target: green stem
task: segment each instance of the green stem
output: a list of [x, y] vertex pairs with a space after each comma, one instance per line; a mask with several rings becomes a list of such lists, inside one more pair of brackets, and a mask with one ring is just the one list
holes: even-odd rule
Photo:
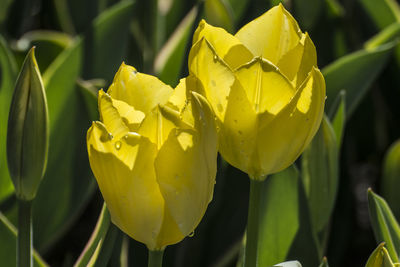
[[28, 267], [33, 266], [32, 249], [32, 226], [31, 211], [32, 201], [27, 201], [18, 199], [18, 226], [17, 249], [17, 266], [24, 267]]
[[164, 249], [160, 250], [148, 250], [148, 267], [162, 267], [162, 263], [163, 259]]
[[255, 180], [250, 178], [250, 187], [249, 206], [248, 211], [247, 234], [246, 240], [245, 259], [245, 267], [257, 267], [258, 246], [259, 226], [260, 209], [260, 205], [262, 186], [262, 181]]

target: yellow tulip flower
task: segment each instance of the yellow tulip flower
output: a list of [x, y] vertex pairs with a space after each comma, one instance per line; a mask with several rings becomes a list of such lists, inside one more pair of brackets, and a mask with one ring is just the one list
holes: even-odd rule
[[100, 120], [93, 123], [87, 134], [87, 146], [90, 164], [110, 213], [113, 222], [123, 231], [133, 238], [147, 245], [150, 250], [162, 250], [165, 246], [179, 242], [193, 231], [200, 221], [212, 197], [216, 173], [217, 139], [214, 116], [211, 108], [204, 97], [190, 90], [186, 83], [187, 79], [183, 79], [174, 91], [155, 77], [137, 72], [133, 67], [122, 64], [107, 93], [100, 91], [98, 97]]
[[209, 101], [217, 117], [219, 132], [219, 152], [232, 165], [247, 173], [252, 179], [263, 180], [268, 175], [283, 170], [295, 161], [312, 139], [319, 127], [323, 114], [325, 98], [325, 81], [317, 65], [315, 46], [307, 33], [302, 33], [296, 21], [282, 5], [278, 5], [244, 26], [234, 35], [227, 33], [224, 29], [208, 25], [205, 21], [201, 21], [194, 35], [192, 48], [189, 57], [189, 72], [203, 83], [202, 93]]

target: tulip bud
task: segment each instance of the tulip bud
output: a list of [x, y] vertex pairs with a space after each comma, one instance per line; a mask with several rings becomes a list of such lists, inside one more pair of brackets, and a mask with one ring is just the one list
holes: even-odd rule
[[34, 199], [45, 170], [47, 159], [49, 136], [47, 101], [41, 76], [34, 54], [34, 47], [29, 52], [24, 62], [16, 83], [11, 104], [8, 122], [7, 141], [7, 156], [9, 172], [14, 185], [17, 198], [25, 200], [30, 200]]

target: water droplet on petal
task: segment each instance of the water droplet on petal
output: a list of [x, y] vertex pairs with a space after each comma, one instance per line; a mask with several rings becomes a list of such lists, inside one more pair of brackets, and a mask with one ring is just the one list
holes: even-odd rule
[[213, 60], [214, 58], [214, 62], [216, 62], [218, 59], [217, 55], [214, 55]]
[[115, 142], [115, 147], [118, 151], [120, 149], [122, 144], [120, 143], [122, 142], [119, 141]]
[[194, 235], [194, 231], [190, 232], [192, 233], [189, 233], [188, 237], [193, 237]]
[[110, 133], [108, 133], [108, 137], [110, 141], [111, 140], [113, 139], [113, 135]]

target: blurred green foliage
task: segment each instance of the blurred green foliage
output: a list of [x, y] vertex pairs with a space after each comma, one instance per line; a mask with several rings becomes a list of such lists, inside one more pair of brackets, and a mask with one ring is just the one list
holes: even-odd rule
[[[34, 246], [45, 261], [52, 266], [71, 266], [78, 258], [93, 230], [102, 206], [102, 199], [89, 167], [85, 141], [86, 131], [97, 116], [96, 91], [102, 87], [108, 87], [121, 62], [135, 66], [139, 71], [157, 75], [163, 81], [173, 86], [187, 74], [187, 58], [192, 34], [201, 18], [232, 33], [280, 1], [292, 13], [304, 31], [308, 31], [317, 48], [318, 62], [327, 82], [326, 116], [313, 142], [294, 166], [264, 181], [259, 266], [267, 266], [288, 260], [298, 260], [305, 266], [328, 266], [327, 257], [331, 266], [363, 266], [376, 246], [384, 240], [393, 262], [399, 254], [398, 231], [400, 196], [397, 192], [400, 179], [398, 140], [400, 136], [400, 75], [400, 29], [400, 6], [397, 0], [287, 0], [283, 1], [271, 0], [135, 0], [1, 0], [0, 5], [0, 259], [12, 266], [15, 259], [12, 248], [15, 240], [16, 202], [8, 172], [5, 154], [8, 112], [17, 73], [28, 50], [34, 45], [48, 100], [50, 124], [50, 144], [47, 170], [35, 201], [33, 214]], [[235, 266], [240, 257], [247, 213], [248, 177], [220, 159], [213, 201], [194, 236], [166, 249], [164, 266]], [[144, 246], [128, 238], [115, 227], [111, 227], [106, 236], [97, 264], [112, 266], [145, 266], [147, 254]], [[366, 193], [369, 187], [382, 194], [390, 205], [371, 191]], [[370, 205], [371, 219], [368, 214], [368, 201]]]

